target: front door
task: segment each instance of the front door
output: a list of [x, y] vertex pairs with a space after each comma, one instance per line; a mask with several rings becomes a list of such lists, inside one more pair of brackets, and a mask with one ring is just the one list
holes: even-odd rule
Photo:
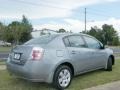
[[68, 37], [64, 39], [64, 41], [66, 45], [69, 55], [70, 59], [72, 60], [72, 64], [73, 64], [75, 68], [75, 72], [78, 73], [87, 71], [90, 66], [90, 64], [89, 64], [91, 60], [90, 59], [92, 58], [90, 53], [91, 53], [87, 47], [83, 39], [80, 35], [71, 35], [73, 36], [68, 36]]
[[90, 36], [85, 36], [84, 34], [83, 38], [84, 38], [86, 43], [88, 47], [87, 46], [89, 53], [90, 51], [91, 56], [91, 60], [89, 61], [91, 65], [90, 69], [100, 68], [105, 66], [105, 62], [107, 57], [106, 58], [106, 54], [105, 49], [101, 48], [102, 47], [100, 42], [94, 38]]

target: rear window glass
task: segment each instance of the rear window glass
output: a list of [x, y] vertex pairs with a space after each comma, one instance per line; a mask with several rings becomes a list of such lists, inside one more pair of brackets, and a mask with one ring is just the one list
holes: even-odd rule
[[43, 35], [45, 36], [41, 36], [38, 38], [32, 39], [25, 43], [25, 45], [38, 44], [46, 44], [50, 42], [52, 40], [58, 36], [59, 35]]

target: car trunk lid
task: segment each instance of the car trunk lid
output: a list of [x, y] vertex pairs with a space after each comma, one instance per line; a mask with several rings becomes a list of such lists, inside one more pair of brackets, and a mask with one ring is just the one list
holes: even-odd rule
[[24, 65], [26, 61], [30, 58], [30, 56], [33, 46], [31, 45], [19, 45], [14, 48], [12, 50], [10, 54], [10, 58], [11, 62], [18, 64]]

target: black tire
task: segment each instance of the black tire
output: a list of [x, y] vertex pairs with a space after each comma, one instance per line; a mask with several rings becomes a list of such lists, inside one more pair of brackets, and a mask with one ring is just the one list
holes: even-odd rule
[[107, 65], [107, 69], [105, 70], [109, 71], [112, 71], [112, 59], [113, 58], [109, 57]]
[[[53, 86], [58, 90], [63, 90], [69, 86], [71, 82], [72, 78], [72, 72], [70, 68], [71, 67], [69, 67], [65, 65], [61, 65], [63, 66], [59, 66], [56, 70], [53, 78]], [[64, 87], [61, 86], [59, 82], [59, 78], [60, 72], [64, 71], [62, 70], [68, 70], [69, 72], [70, 77], [70, 81], [68, 85]], [[63, 82], [63, 81], [62, 80], [62, 82]]]

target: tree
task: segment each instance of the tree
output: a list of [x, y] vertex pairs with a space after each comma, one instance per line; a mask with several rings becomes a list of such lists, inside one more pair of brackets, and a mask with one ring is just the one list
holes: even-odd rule
[[104, 38], [102, 30], [100, 29], [96, 26], [90, 28], [92, 29], [86, 33], [88, 34], [95, 37], [100, 41], [104, 43]]
[[113, 27], [114, 26], [110, 25], [104, 24], [102, 27], [102, 29], [100, 29], [95, 26], [96, 27], [91, 27], [91, 28], [88, 32], [87, 30], [87, 34], [91, 35], [95, 37], [104, 44], [111, 45], [119, 45], [119, 38], [117, 33]]
[[22, 24], [22, 32], [23, 30], [22, 35], [20, 39], [21, 43], [23, 43], [27, 41], [31, 38], [32, 38], [31, 33], [33, 29], [31, 24], [25, 16], [23, 15], [22, 21], [21, 26]]
[[91, 30], [88, 32], [87, 33], [95, 37], [97, 37], [97, 35], [99, 31], [99, 29], [95, 26], [96, 27], [91, 27]]
[[119, 41], [119, 37], [114, 37], [113, 40], [112, 45], [119, 45], [120, 44]]
[[7, 29], [9, 28], [7, 26], [6, 29], [4, 32], [4, 40], [8, 42], [13, 43], [14, 40], [15, 42], [14, 37], [14, 36], [11, 30]]
[[[9, 29], [8, 33], [9, 31], [11, 35], [14, 35], [10, 37], [8, 38], [14, 38], [14, 42], [15, 44], [19, 44], [20, 39], [22, 34], [22, 29], [21, 22], [15, 21], [12, 22], [12, 23], [8, 25], [8, 31]], [[12, 40], [11, 42], [13, 42]]]
[[66, 31], [66, 30], [62, 28], [58, 30], [58, 33], [65, 33]]
[[2, 30], [3, 26], [3, 25], [0, 21], [0, 40], [2, 40], [3, 36], [3, 28]]
[[[105, 40], [104, 39], [105, 44], [112, 45], [116, 43], [117, 44], [119, 44], [119, 38], [117, 33], [113, 27], [114, 26], [110, 25], [104, 24], [102, 27]], [[114, 43], [114, 41], [115, 41], [115, 42]]]
[[[9, 24], [7, 28], [9, 29], [7, 30], [6, 31], [6, 40], [12, 42], [10, 43], [18, 44], [23, 43], [29, 40], [31, 37], [32, 26], [29, 22], [27, 18], [24, 16], [23, 17], [21, 22], [17, 21], [14, 21]], [[9, 36], [8, 34], [9, 32]]]
[[15, 35], [11, 34], [11, 31], [8, 30], [8, 27], [1, 22], [0, 23], [0, 40], [10, 42], [13, 40], [13, 36]]

